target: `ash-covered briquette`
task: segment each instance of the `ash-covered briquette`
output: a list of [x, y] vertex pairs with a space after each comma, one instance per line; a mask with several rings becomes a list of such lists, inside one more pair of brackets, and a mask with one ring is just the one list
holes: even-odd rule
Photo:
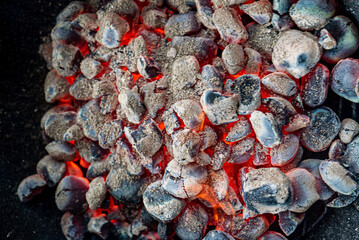
[[[359, 191], [359, 124], [353, 119], [340, 120], [336, 113], [323, 105], [329, 96], [329, 85], [336, 94], [353, 102], [359, 102], [359, 60], [350, 58], [358, 49], [359, 35], [355, 22], [343, 15], [335, 16], [335, 1], [313, 0], [224, 0], [114, 0], [110, 1], [88, 0], [84, 2], [73, 1], [56, 17], [56, 25], [51, 32], [51, 40], [39, 48], [50, 68], [44, 84], [45, 101], [56, 104], [41, 118], [41, 126], [45, 134], [47, 155], [38, 162], [35, 174], [24, 179], [19, 185], [17, 193], [21, 201], [27, 202], [47, 187], [56, 187], [55, 202], [64, 215], [61, 220], [61, 227], [67, 240], [83, 240], [86, 234], [94, 234], [103, 239], [136, 239], [251, 240], [284, 239], [295, 231], [303, 220], [306, 211], [317, 201], [325, 201], [328, 207], [344, 207], [358, 201]], [[316, 153], [329, 148], [328, 160], [303, 159], [303, 147]], [[343, 0], [345, 9], [355, 18], [359, 15], [359, 5], [352, 1]], [[271, 225], [275, 220], [274, 214], [278, 215], [276, 220], [283, 234], [272, 231]]]

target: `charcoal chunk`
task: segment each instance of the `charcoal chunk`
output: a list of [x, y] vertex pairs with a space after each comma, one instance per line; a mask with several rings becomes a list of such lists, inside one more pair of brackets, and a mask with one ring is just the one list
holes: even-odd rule
[[34, 174], [22, 180], [17, 189], [17, 194], [21, 202], [26, 202], [30, 201], [33, 197], [41, 193], [46, 186], [46, 182], [40, 175], [36, 174]]
[[143, 10], [142, 13], [143, 24], [144, 24], [149, 27], [155, 29], [160, 28], [164, 28], [166, 24], [167, 20], [167, 16], [165, 12], [157, 9], [149, 9], [147, 10]]
[[293, 196], [293, 191], [291, 182], [288, 176], [283, 173], [277, 168], [262, 168], [258, 169], [254, 169], [249, 172], [242, 177], [243, 194], [243, 198], [248, 208], [253, 211], [260, 214], [267, 213], [273, 213], [273, 214], [287, 210], [292, 202]]
[[316, 183], [315, 179], [311, 173], [305, 169], [299, 168], [295, 168], [285, 173], [290, 179], [292, 183], [293, 191], [293, 201], [289, 207], [290, 211], [298, 213], [304, 212], [310, 208], [320, 197], [316, 189]]
[[333, 141], [329, 149], [328, 155], [329, 159], [342, 159], [343, 155], [344, 156], [346, 149], [346, 145], [339, 139], [337, 139]]
[[331, 80], [330, 84], [333, 91], [340, 96], [352, 102], [359, 103], [359, 99], [358, 95], [359, 91], [358, 85], [359, 71], [359, 60], [355, 59], [348, 58], [340, 61], [336, 64], [332, 71], [331, 76]]
[[324, 182], [333, 190], [337, 192], [345, 195], [349, 195], [353, 193], [359, 186], [358, 185], [353, 179], [353, 177], [351, 173], [342, 166], [339, 162], [335, 161], [324, 160], [320, 165], [319, 168], [320, 174]]
[[283, 137], [283, 142], [277, 146], [271, 149], [270, 156], [271, 154], [271, 164], [274, 166], [281, 166], [286, 164], [293, 160], [297, 154], [299, 149], [299, 140], [297, 136], [293, 134], [288, 134]]
[[232, 232], [232, 236], [233, 234], [236, 238], [245, 240], [258, 239], [263, 233], [267, 231], [269, 227], [269, 223], [268, 222], [264, 216], [259, 216], [251, 218], [247, 222], [243, 219], [239, 220], [239, 222], [235, 220], [234, 221], [234, 225]]
[[308, 31], [320, 28], [321, 27], [326, 24], [327, 21], [335, 14], [336, 6], [336, 2], [333, 0], [299, 0], [297, 3], [293, 4], [290, 10], [290, 15], [296, 24], [300, 29]]
[[[294, 21], [293, 21], [289, 15], [285, 15], [281, 16], [275, 13], [272, 14], [272, 19], [271, 24], [272, 24], [274, 29], [279, 32], [283, 32], [292, 29], [295, 25]], [[323, 47], [322, 43], [321, 46]]]
[[137, 62], [137, 68], [139, 72], [144, 78], [148, 79], [156, 77], [159, 73], [160, 72], [160, 68], [159, 66], [152, 57], [149, 57], [141, 55], [138, 59]]
[[89, 188], [89, 183], [87, 179], [78, 176], [70, 175], [62, 179], [57, 187], [55, 195], [55, 201], [58, 208], [62, 211], [68, 211], [74, 213], [80, 213], [85, 211], [88, 206], [85, 195]]
[[275, 67], [278, 71], [287, 72], [295, 78], [299, 78], [307, 74], [319, 61], [321, 57], [322, 53], [322, 48], [318, 43], [314, 35], [306, 32], [305, 33], [298, 30], [290, 30], [284, 33], [283, 33], [274, 46], [273, 51], [272, 57], [273, 63]]
[[220, 9], [216, 9], [213, 15], [213, 20], [216, 27], [222, 39], [229, 43], [240, 43], [245, 42], [248, 38], [248, 34], [243, 24], [239, 18], [236, 13], [230, 10], [226, 10], [225, 8], [218, 8]]
[[93, 179], [97, 177], [104, 176], [110, 171], [111, 167], [109, 162], [111, 154], [107, 158], [99, 161], [95, 161], [91, 163], [87, 170], [86, 175], [87, 178], [89, 179]]
[[281, 97], [270, 97], [262, 99], [262, 101], [263, 105], [267, 107], [271, 113], [275, 116], [277, 123], [282, 126], [287, 125], [289, 122], [290, 117], [294, 116], [297, 113], [295, 109], [289, 101]]
[[289, 123], [288, 125], [284, 130], [288, 132], [293, 132], [298, 130], [309, 126], [310, 124], [310, 117], [306, 115], [300, 113], [295, 115], [289, 119]]
[[175, 227], [176, 233], [176, 234], [180, 239], [185, 240], [201, 240], [205, 232], [207, 226], [208, 218], [207, 211], [206, 213], [205, 209], [198, 204], [190, 204], [192, 205], [188, 205], [181, 215], [180, 215], [177, 223]]
[[63, 78], [58, 75], [54, 69], [47, 74], [45, 81], [44, 89], [45, 91], [45, 100], [50, 103], [51, 103], [57, 100], [68, 97], [70, 85], [65, 78]]
[[207, 0], [197, 0], [195, 1], [197, 10], [197, 15], [198, 21], [199, 21], [206, 27], [210, 29], [216, 29], [216, 28], [213, 21], [213, 16], [214, 10], [213, 10], [211, 5], [211, 1]]
[[201, 74], [204, 83], [206, 87], [206, 88], [210, 88], [218, 91], [221, 92], [223, 88], [223, 79], [221, 73], [212, 65], [205, 65], [202, 69]]
[[98, 143], [86, 138], [83, 138], [83, 139], [76, 141], [76, 147], [78, 150], [80, 156], [86, 161], [91, 163], [99, 160], [106, 155], [106, 151], [99, 146]]
[[87, 78], [83, 75], [79, 75], [71, 86], [69, 90], [70, 95], [79, 100], [89, 100], [93, 98], [92, 96], [93, 92], [94, 85], [99, 81], [95, 79], [89, 79]]
[[353, 22], [348, 18], [346, 16], [338, 15], [329, 20], [328, 24], [323, 27], [336, 39], [337, 43], [336, 47], [335, 47], [330, 50], [325, 50], [323, 54], [323, 60], [331, 64], [334, 64], [341, 60], [346, 58], [350, 56], [356, 52], [358, 48], [359, 38], [359, 33], [357, 28]]
[[172, 148], [174, 157], [180, 164], [185, 165], [191, 162], [194, 162], [198, 154], [200, 145], [200, 138], [198, 134], [194, 131], [187, 129], [185, 129], [179, 132], [174, 136]]
[[305, 159], [307, 160], [303, 160], [300, 164], [299, 167], [307, 170], [312, 174], [315, 179], [316, 183], [317, 191], [319, 195], [321, 200], [326, 200], [330, 198], [334, 193], [332, 189], [324, 182], [321, 176], [319, 171], [319, 167], [322, 161], [323, 160], [311, 159]]
[[201, 191], [203, 187], [202, 185], [207, 179], [207, 172], [206, 168], [199, 166], [194, 163], [190, 163], [186, 165], [180, 165], [176, 160], [172, 160], [167, 166], [165, 172], [162, 183], [163, 188], [172, 195], [179, 198], [187, 198], [195, 196]]
[[238, 104], [238, 100], [237, 96], [226, 97], [219, 93], [212, 90], [206, 90], [202, 95], [200, 100], [204, 111], [208, 119], [215, 125], [220, 125], [226, 123], [234, 122], [238, 120], [237, 114]]
[[85, 8], [85, 4], [83, 2], [79, 1], [74, 1], [70, 3], [56, 16], [56, 23], [59, 23], [65, 21], [70, 21], [74, 19], [77, 15], [82, 13], [83, 12]]
[[280, 144], [282, 140], [282, 132], [277, 123], [272, 113], [265, 113], [258, 111], [254, 111], [249, 119], [251, 123], [256, 136], [259, 141], [263, 146], [271, 148], [276, 146]]
[[290, 97], [294, 96], [297, 92], [297, 86], [295, 82], [284, 73], [279, 72], [275, 72], [275, 73], [268, 74], [268, 75], [264, 77], [261, 81], [264, 86], [271, 91], [285, 97]]
[[200, 22], [199, 24], [196, 17], [196, 16], [194, 12], [186, 12], [188, 13], [176, 14], [169, 18], [164, 28], [165, 33], [167, 38], [172, 38], [175, 36], [181, 36], [193, 34], [198, 32], [201, 28]]
[[288, 13], [291, 6], [294, 1], [292, 0], [273, 0], [273, 10], [278, 12], [281, 15]]
[[130, 30], [129, 28], [129, 24], [117, 14], [109, 12], [101, 19], [99, 24], [100, 26], [99, 30], [96, 35], [96, 40], [103, 45], [108, 48], [115, 48], [119, 47], [122, 40], [124, 34]]
[[54, 68], [60, 76], [65, 77], [71, 76], [73, 75], [78, 71], [80, 63], [82, 59], [82, 57], [80, 51], [77, 47], [70, 45], [63, 44], [59, 44], [58, 46], [54, 48], [52, 56], [52, 64]]
[[40, 160], [37, 165], [36, 168], [37, 173], [44, 179], [49, 187], [52, 187], [56, 185], [65, 175], [67, 167], [66, 168], [66, 163], [53, 159], [51, 156], [47, 155]]
[[106, 197], [107, 193], [106, 185], [104, 179], [101, 177], [97, 177], [90, 182], [88, 191], [86, 193], [86, 199], [89, 205], [89, 208], [94, 210], [101, 207], [102, 204]]
[[53, 159], [58, 160], [67, 161], [71, 161], [75, 158], [76, 154], [76, 150], [77, 150], [75, 146], [69, 143], [61, 141], [54, 141], [50, 143], [45, 147], [45, 148], [48, 153]]
[[225, 162], [229, 159], [231, 151], [231, 146], [225, 143], [224, 141], [221, 141], [215, 146], [214, 151], [212, 157], [212, 161], [211, 163], [212, 167], [214, 170], [218, 170], [222, 168]]
[[116, 119], [105, 123], [102, 128], [99, 134], [99, 145], [103, 148], [109, 148], [113, 147], [116, 141], [121, 137], [122, 133], [122, 126], [121, 121], [120, 119]]
[[332, 141], [339, 132], [340, 128], [340, 121], [338, 116], [330, 109], [326, 107], [322, 107], [308, 112], [308, 116], [311, 118], [309, 127], [303, 128], [300, 132], [300, 140], [302, 145], [309, 150], [315, 152], [319, 152], [324, 150], [329, 147]]
[[262, 144], [255, 142], [254, 145], [254, 151], [253, 164], [257, 166], [269, 164], [271, 160], [270, 159], [269, 149], [263, 146]]
[[337, 42], [333, 36], [324, 28], [322, 30], [321, 28], [319, 39], [318, 41], [321, 46], [326, 50], [330, 50], [337, 46]]
[[247, 60], [245, 70], [247, 74], [254, 74], [259, 75], [262, 65], [262, 57], [260, 53], [252, 48], [246, 47], [244, 50]]
[[358, 136], [354, 138], [351, 143], [348, 144], [345, 152], [343, 158], [343, 162], [347, 165], [348, 165], [351, 170], [356, 174], [359, 174], [359, 136]]
[[165, 106], [166, 102], [166, 95], [165, 91], [157, 92], [156, 90], [156, 86], [158, 83], [157, 81], [155, 82], [151, 82], [144, 85], [141, 89], [141, 95], [143, 96], [143, 100], [148, 112], [148, 115], [153, 118], [155, 118], [159, 110], [160, 110]]
[[260, 80], [258, 76], [251, 74], [247, 74], [239, 77], [235, 79], [233, 88], [233, 92], [239, 96], [239, 103], [238, 112], [237, 110], [238, 115], [246, 115], [251, 113], [260, 106], [260, 101], [261, 97], [260, 92], [261, 92], [260, 87]]
[[103, 68], [100, 62], [95, 60], [95, 59], [88, 57], [87, 57], [81, 61], [80, 69], [82, 73], [86, 78], [91, 79], [93, 78], [100, 73], [103, 69]]
[[227, 173], [222, 169], [214, 171], [215, 170], [209, 170], [208, 173], [208, 186], [213, 192], [217, 200], [220, 201], [224, 200], [227, 195], [229, 186], [229, 182]]
[[168, 222], [173, 220], [182, 210], [185, 207], [186, 203], [185, 201], [172, 196], [167, 191], [163, 189], [161, 181], [156, 181], [148, 186], [143, 195], [143, 201], [147, 211], [156, 219], [162, 222]]
[[162, 144], [162, 133], [155, 122], [151, 119], [147, 119], [141, 123], [137, 130], [132, 129], [128, 127], [125, 128], [125, 133], [127, 138], [139, 154], [146, 157], [151, 157], [161, 148]]
[[247, 118], [243, 116], [241, 116], [240, 118], [239, 116], [239, 121], [234, 123], [234, 124], [230, 129], [227, 136], [226, 135], [225, 141], [230, 142], [235, 142], [241, 140], [249, 135], [252, 131], [251, 125], [250, 124]]
[[80, 126], [76, 124], [75, 124], [68, 128], [66, 132], [64, 133], [63, 138], [66, 141], [76, 141], [82, 139], [84, 136], [84, 134]]
[[82, 215], [80, 214], [73, 214], [69, 212], [67, 212], [62, 216], [61, 221], [61, 225], [62, 231], [64, 235], [67, 240], [80, 240], [84, 239], [85, 230], [84, 225], [84, 220]]
[[[112, 158], [116, 161], [117, 157], [119, 157], [120, 161], [119, 165], [123, 166], [121, 165], [123, 164], [127, 167], [127, 171], [128, 171], [130, 175], [138, 176], [143, 175], [144, 171], [143, 165], [149, 165], [150, 163], [146, 162], [148, 161], [143, 162], [139, 160], [139, 156], [135, 154], [131, 151], [131, 149], [123, 140], [119, 140], [116, 144], [117, 146], [116, 151]], [[114, 163], [117, 164], [117, 162]]]
[[260, 0], [249, 4], [245, 4], [241, 6], [241, 10], [243, 11], [247, 14], [254, 20], [260, 24], [264, 24], [269, 22], [271, 20], [272, 16], [272, 7], [271, 3], [267, 0]]

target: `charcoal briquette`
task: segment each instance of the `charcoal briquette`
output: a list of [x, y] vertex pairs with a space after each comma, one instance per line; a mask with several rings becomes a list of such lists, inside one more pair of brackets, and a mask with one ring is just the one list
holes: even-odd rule
[[113, 147], [117, 140], [121, 137], [122, 133], [122, 123], [120, 119], [116, 119], [105, 123], [102, 128], [99, 134], [98, 138], [99, 144], [102, 148], [107, 149]]
[[71, 45], [63, 44], [61, 43], [53, 49], [52, 58], [52, 64], [54, 68], [60, 76], [64, 77], [68, 77], [74, 75], [79, 69], [82, 58], [79, 48], [76, 47]]
[[80, 240], [84, 239], [85, 229], [83, 216], [80, 214], [73, 214], [69, 212], [65, 212], [61, 219], [61, 228], [64, 235], [67, 240]]
[[63, 141], [64, 139], [64, 135], [69, 128], [76, 123], [76, 121], [77, 113], [72, 111], [65, 111], [67, 112], [63, 112], [51, 114], [47, 117], [44, 127], [45, 131], [47, 135], [55, 140]]
[[250, 137], [242, 140], [233, 144], [232, 147], [232, 151], [230, 156], [227, 162], [231, 163], [240, 164], [247, 162], [253, 155], [254, 153], [254, 148], [255, 138], [251, 137]]
[[288, 210], [287, 211], [281, 212], [278, 214], [279, 218], [278, 223], [279, 221], [279, 225], [282, 231], [288, 236], [294, 232], [297, 228], [298, 226], [303, 220], [305, 216], [305, 213], [295, 213]]
[[222, 53], [222, 58], [226, 68], [229, 73], [233, 75], [238, 73], [239, 72], [245, 67], [246, 61], [247, 60], [242, 46], [238, 44], [232, 43], [233, 44], [228, 44], [225, 48]]
[[283, 139], [282, 143], [275, 147], [271, 149], [270, 153], [271, 159], [271, 164], [274, 166], [282, 166], [289, 163], [290, 161], [294, 159], [298, 152], [299, 146], [299, 140], [297, 136], [293, 134], [288, 134], [283, 137]]
[[87, 228], [90, 233], [93, 233], [97, 235], [102, 239], [107, 239], [109, 235], [110, 229], [112, 225], [112, 223], [103, 216], [101, 215], [97, 216], [95, 216], [91, 218], [87, 225]]
[[255, 21], [260, 24], [265, 24], [269, 22], [271, 20], [272, 16], [272, 5], [270, 1], [266, 0], [260, 0], [249, 4], [245, 4], [241, 5], [241, 10], [248, 15]]
[[58, 75], [54, 69], [47, 74], [45, 81], [44, 88], [45, 96], [45, 100], [50, 103], [54, 102], [61, 99], [68, 98], [69, 96], [69, 91], [70, 85], [66, 79]]
[[239, 99], [239, 106], [237, 112], [238, 115], [246, 115], [251, 113], [259, 107], [261, 103], [261, 97], [260, 92], [261, 94], [260, 80], [258, 76], [253, 74], [246, 74], [239, 77], [234, 80], [233, 91], [234, 93], [238, 95]]
[[27, 202], [37, 195], [39, 195], [43, 190], [46, 187], [47, 183], [40, 175], [36, 174], [29, 176], [22, 180], [17, 189], [17, 194], [21, 202]]
[[194, 131], [187, 129], [185, 129], [175, 134], [172, 146], [174, 157], [180, 164], [185, 165], [191, 162], [195, 161], [199, 151], [200, 145], [200, 138], [198, 134]]
[[75, 159], [77, 149], [76, 148], [74, 145], [67, 142], [59, 141], [53, 141], [45, 146], [45, 148], [48, 153], [52, 158], [56, 160], [67, 161], [71, 161], [74, 159]]
[[97, 177], [90, 182], [88, 191], [86, 193], [86, 199], [88, 203], [89, 207], [89, 208], [94, 210], [101, 207], [102, 204], [106, 197], [107, 193], [106, 185], [104, 179], [101, 177]]
[[294, 80], [291, 79], [287, 74], [280, 72], [277, 72], [269, 74], [262, 78], [261, 82], [264, 86], [264, 87], [273, 92], [277, 94], [281, 95], [285, 97], [290, 97], [294, 96], [297, 92], [297, 86]]
[[339, 132], [339, 137], [343, 143], [347, 144], [351, 142], [355, 136], [359, 133], [359, 125], [355, 120], [348, 118], [347, 118], [343, 120], [341, 124], [341, 128]]
[[251, 115], [249, 119], [252, 125], [252, 127], [254, 131], [259, 142], [265, 147], [271, 148], [276, 146], [280, 144], [282, 141], [282, 132], [273, 115], [273, 114], [269, 113], [265, 113], [258, 111], [254, 111]]
[[52, 187], [56, 185], [65, 175], [67, 167], [66, 168], [66, 163], [62, 162], [63, 161], [58, 161], [51, 157], [51, 156], [48, 155], [44, 157], [37, 163], [36, 169], [37, 173], [44, 179], [49, 187]]

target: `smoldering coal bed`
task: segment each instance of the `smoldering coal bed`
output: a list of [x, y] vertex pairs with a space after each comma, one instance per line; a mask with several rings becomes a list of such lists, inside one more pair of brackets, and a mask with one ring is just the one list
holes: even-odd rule
[[[83, 239], [85, 231], [95, 234], [102, 238], [137, 239], [286, 239], [304, 219], [306, 211], [317, 201], [322, 200], [330, 207], [344, 207], [354, 202], [359, 194], [357, 178], [358, 170], [358, 140], [359, 124], [350, 118], [342, 121], [332, 109], [321, 106], [327, 98], [329, 84], [338, 95], [357, 103], [357, 84], [359, 73], [359, 60], [347, 58], [356, 52], [359, 40], [357, 27], [346, 16], [335, 16], [335, 1], [315, 1], [311, 9], [317, 7], [321, 12], [314, 20], [302, 0], [286, 7], [284, 1], [244, 1], [236, 2], [206, 1], [186, 2], [169, 1], [135, 2], [131, 0], [105, 2], [71, 2], [58, 16], [50, 38], [39, 48], [50, 69], [45, 81], [45, 100], [58, 104], [45, 114], [41, 121], [48, 154], [38, 162], [36, 174], [24, 179], [17, 190], [21, 201], [27, 202], [47, 187], [56, 187], [55, 199], [57, 207], [64, 213], [60, 223], [66, 239]], [[303, 147], [312, 152], [320, 152], [329, 148], [328, 160], [303, 159]], [[318, 63], [321, 59], [330, 64], [336, 64], [331, 73], [325, 64]], [[346, 39], [355, 39], [349, 45]]]

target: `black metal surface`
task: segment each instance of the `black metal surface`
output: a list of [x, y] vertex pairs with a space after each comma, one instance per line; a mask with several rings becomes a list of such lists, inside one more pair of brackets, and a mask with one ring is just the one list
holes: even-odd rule
[[[53, 240], [64, 239], [60, 226], [60, 219], [62, 214], [56, 207], [54, 200], [54, 189], [48, 189], [39, 197], [27, 204], [20, 203], [16, 194], [17, 185], [25, 177], [35, 173], [37, 161], [46, 154], [44, 148], [39, 125], [41, 117], [50, 106], [44, 101], [43, 84], [47, 72], [46, 65], [37, 53], [42, 37], [46, 36], [54, 25], [56, 14], [72, 0], [38, 0], [34, 1], [22, 0], [2, 0], [0, 4], [0, 34], [1, 38], [0, 45], [1, 56], [0, 73], [0, 117], [0, 202], [0, 239], [14, 239], [18, 240], [47, 239]], [[329, 209], [324, 219], [302, 239], [359, 239], [359, 212], [352, 207], [348, 207], [344, 209]], [[325, 105], [330, 107], [340, 115], [342, 120], [346, 117], [351, 117], [356, 110], [356, 105], [344, 100], [331, 93], [329, 98]], [[310, 226], [313, 219], [307, 220], [291, 239], [299, 239], [303, 230], [303, 226]], [[319, 154], [307, 154], [306, 157], [319, 158], [325, 158], [325, 153]], [[320, 215], [320, 208], [315, 208], [311, 214]], [[354, 117], [359, 120], [356, 112]]]

